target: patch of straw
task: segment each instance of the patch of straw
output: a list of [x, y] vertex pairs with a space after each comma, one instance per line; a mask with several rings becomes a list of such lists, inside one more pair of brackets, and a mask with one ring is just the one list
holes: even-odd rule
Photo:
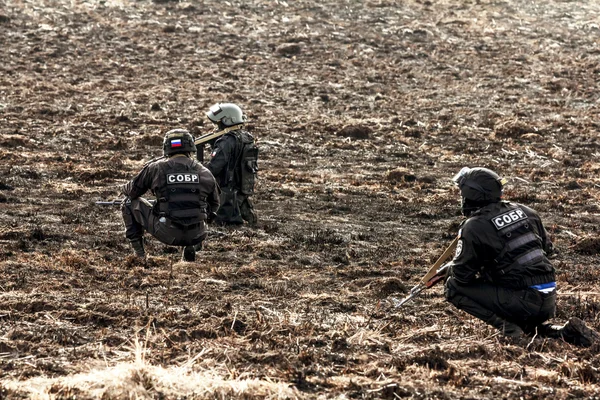
[[132, 356], [134, 360], [130, 362], [121, 362], [111, 367], [93, 370], [89, 372], [54, 378], [36, 377], [25, 380], [14, 380], [2, 382], [5, 388], [19, 393], [25, 393], [31, 400], [52, 399], [59, 395], [76, 394], [78, 398], [106, 398], [115, 399], [170, 398], [204, 399], [225, 398], [295, 399], [303, 397], [297, 390], [288, 384], [264, 379], [227, 379], [218, 375], [216, 371], [207, 369], [198, 371], [192, 369], [196, 361], [202, 358], [203, 354], [199, 354], [180, 366], [165, 367], [150, 365], [146, 360], [148, 349], [135, 338]]

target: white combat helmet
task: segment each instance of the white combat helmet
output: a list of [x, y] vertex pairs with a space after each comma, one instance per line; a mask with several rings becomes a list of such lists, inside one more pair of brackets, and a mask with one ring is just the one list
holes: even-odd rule
[[214, 123], [220, 123], [223, 127], [227, 127], [241, 124], [245, 124], [247, 118], [243, 113], [242, 109], [235, 104], [231, 103], [218, 103], [213, 105], [210, 109], [206, 114], [209, 119]]

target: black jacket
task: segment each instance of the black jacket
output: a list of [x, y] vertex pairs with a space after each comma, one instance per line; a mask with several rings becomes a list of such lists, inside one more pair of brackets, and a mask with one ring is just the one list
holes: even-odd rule
[[132, 199], [142, 196], [149, 190], [156, 196], [158, 201], [154, 207], [155, 213], [164, 213], [172, 219], [179, 219], [185, 222], [198, 222], [185, 220], [192, 220], [196, 219], [205, 220], [208, 213], [217, 211], [219, 207], [220, 192], [215, 180], [209, 170], [196, 161], [180, 154], [172, 157], [156, 161], [145, 166], [131, 181], [124, 185], [122, 190], [124, 194]]
[[459, 232], [459, 241], [454, 259], [450, 263], [450, 273], [459, 283], [466, 284], [473, 283], [479, 278], [496, 285], [515, 289], [525, 288], [533, 285], [555, 281], [555, 272], [547, 257], [552, 251], [552, 244], [538, 214], [529, 207], [516, 203], [501, 201], [483, 207], [470, 216], [463, 224]]
[[216, 141], [212, 150], [210, 161], [206, 165], [206, 166], [214, 176], [220, 187], [226, 187], [234, 183], [234, 163], [239, 155], [240, 145], [235, 135], [234, 131], [225, 134]]

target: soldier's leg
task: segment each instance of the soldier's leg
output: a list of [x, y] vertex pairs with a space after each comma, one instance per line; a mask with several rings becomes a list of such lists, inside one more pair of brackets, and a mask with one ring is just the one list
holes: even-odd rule
[[257, 222], [257, 216], [254, 207], [253, 203], [249, 196], [244, 195], [240, 195], [240, 210], [242, 218], [250, 224], [248, 225], [255, 226]]
[[478, 318], [502, 332], [505, 336], [516, 337], [523, 335], [523, 330], [520, 325], [512, 318], [517, 310], [505, 310], [505, 305], [509, 300], [503, 292], [497, 287], [482, 282], [477, 284], [467, 285], [462, 285], [456, 282], [454, 278], [449, 278], [446, 283], [445, 292], [446, 299], [458, 308]]
[[553, 325], [549, 323], [543, 324], [537, 327], [537, 332], [542, 336], [557, 339], [561, 339], [568, 343], [584, 347], [588, 347], [600, 339], [600, 335], [596, 332], [588, 327], [582, 320], [576, 317], [572, 317], [564, 326], [557, 325]]
[[122, 206], [122, 214], [126, 230], [125, 235], [130, 242], [135, 254], [139, 257], [145, 257], [145, 252], [143, 244], [143, 233], [147, 230], [152, 213], [151, 205], [144, 199], [139, 198], [132, 200], [126, 200]]
[[587, 326], [584, 321], [576, 317], [572, 317], [561, 329], [561, 335], [562, 339], [569, 343], [579, 346], [585, 347], [589, 347], [600, 340], [600, 334]]
[[190, 262], [195, 261], [196, 257], [196, 252], [202, 250], [203, 246], [203, 243], [207, 236], [206, 231], [204, 233], [197, 237], [193, 239], [193, 244], [184, 247], [182, 255], [182, 260]]
[[531, 288], [520, 292], [522, 295], [513, 302], [522, 303], [531, 310], [532, 314], [530, 318], [524, 320], [522, 326], [525, 331], [530, 334], [536, 334], [543, 336], [552, 337], [552, 332], [542, 328], [549, 325], [544, 323], [555, 315], [556, 307], [556, 290], [549, 293], [544, 293]]
[[235, 189], [228, 187], [224, 187], [221, 192], [220, 201], [220, 206], [217, 212], [217, 216], [214, 222], [218, 225], [236, 225], [243, 224], [244, 221], [241, 215], [239, 205], [239, 199], [240, 193]]
[[148, 232], [153, 235], [156, 239], [165, 244], [175, 246], [183, 246], [182, 260], [187, 261], [195, 261], [195, 256], [196, 250], [201, 249], [203, 241], [207, 237], [206, 228], [206, 224], [204, 221], [193, 227], [186, 227], [173, 223], [168, 218], [161, 218], [151, 215], [149, 219]]

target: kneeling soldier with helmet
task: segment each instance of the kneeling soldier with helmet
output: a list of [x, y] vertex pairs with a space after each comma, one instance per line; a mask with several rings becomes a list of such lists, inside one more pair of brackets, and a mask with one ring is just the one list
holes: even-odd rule
[[446, 299], [458, 308], [480, 319], [499, 330], [505, 336], [522, 340], [528, 335], [538, 335], [543, 337], [560, 338], [572, 344], [589, 347], [598, 336], [578, 318], [572, 318], [563, 326], [553, 326], [545, 322], [554, 315], [556, 306], [556, 292], [555, 271], [547, 256], [554, 250], [538, 214], [532, 209], [524, 205], [501, 200], [504, 181], [494, 172], [485, 168], [469, 168], [465, 167], [452, 179], [460, 189], [462, 201], [462, 213], [468, 218], [461, 226], [454, 259], [448, 265], [449, 273], [445, 290]]
[[[202, 243], [206, 236], [206, 222], [213, 220], [219, 207], [219, 189], [211, 172], [191, 157], [196, 151], [193, 137], [187, 130], [175, 129], [166, 133], [163, 143], [164, 158], [148, 163], [139, 174], [123, 187], [123, 193], [129, 198], [124, 201], [122, 210], [127, 236], [137, 257], [145, 258], [143, 235], [145, 230], [163, 243], [174, 246], [185, 246], [182, 257], [186, 261], [194, 261], [196, 250], [202, 249]], [[149, 189], [157, 198], [153, 206], [148, 200], [141, 198]]]

